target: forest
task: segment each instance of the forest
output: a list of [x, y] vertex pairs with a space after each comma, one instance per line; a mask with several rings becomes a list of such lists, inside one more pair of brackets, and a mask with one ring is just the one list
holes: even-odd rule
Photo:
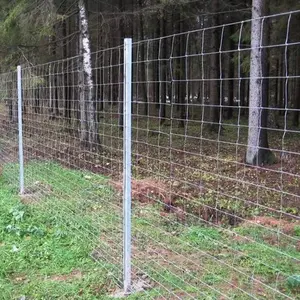
[[[132, 265], [132, 279], [141, 285], [140, 294], [133, 294], [127, 299], [222, 299], [235, 297], [239, 299], [298, 299], [300, 284], [300, 240], [300, 138], [300, 0], [136, 0], [0, 0], [0, 203], [0, 251], [3, 255], [0, 285], [8, 299], [31, 296], [37, 299], [60, 298], [93, 299], [91, 295], [111, 299], [122, 286], [123, 254], [124, 222], [124, 144], [131, 145], [131, 177]], [[131, 97], [131, 144], [126, 139], [127, 132], [125, 97], [128, 87], [124, 82], [128, 65], [132, 66]], [[132, 62], [124, 55], [126, 38], [132, 38]], [[22, 155], [20, 149], [24, 152], [24, 191], [19, 193]]]
[[[185, 126], [185, 120], [190, 118], [187, 108], [191, 100], [200, 106], [206, 103], [209, 110], [209, 116], [206, 122], [210, 130], [217, 132], [222, 118], [229, 120], [233, 118], [237, 102], [239, 106], [239, 113], [243, 116], [248, 114], [250, 86], [250, 56], [255, 36], [262, 47], [260, 52], [262, 63], [258, 71], [266, 79], [261, 82], [263, 93], [260, 105], [263, 109], [261, 113], [259, 146], [263, 149], [260, 154], [248, 159], [249, 164], [259, 164], [271, 162], [275, 159], [269, 156], [267, 132], [264, 128], [281, 128], [279, 116], [284, 114], [286, 109], [293, 126], [299, 126], [300, 90], [297, 76], [300, 62], [298, 25], [299, 21], [299, 13], [279, 15], [287, 11], [295, 11], [300, 8], [298, 1], [257, 1], [257, 3], [249, 1], [191, 1], [185, 0], [173, 1], [88, 1], [9, 1], [1, 0], [1, 56], [1, 72], [12, 70], [19, 63], [27, 67], [56, 61], [48, 70], [40, 70], [34, 83], [34, 110], [38, 111], [44, 99], [39, 100], [45, 90], [51, 91], [53, 96], [48, 105], [52, 106], [52, 117], [59, 113], [58, 107], [62, 107], [65, 119], [69, 122], [73, 117], [71, 111], [81, 111], [81, 121], [85, 118], [88, 128], [81, 128], [83, 142], [89, 144], [98, 144], [97, 124], [105, 103], [119, 104], [119, 125], [122, 129], [122, 88], [115, 80], [122, 77], [122, 70], [116, 66], [122, 63], [122, 57], [116, 47], [122, 45], [124, 37], [132, 37], [135, 43], [134, 55], [135, 63], [134, 78], [135, 82], [133, 100], [141, 104], [144, 116], [151, 113], [151, 108], [156, 107], [156, 113], [162, 125], [167, 118], [168, 103], [175, 103], [179, 112], [180, 126]], [[90, 52], [92, 100], [84, 108], [84, 97], [74, 87], [74, 80], [86, 86], [86, 77], [74, 79], [75, 69], [80, 67], [80, 62], [70, 62], [62, 60], [80, 55], [87, 51]], [[251, 23], [244, 20], [271, 15], [275, 17], [263, 19], [258, 26], [258, 36], [251, 34]], [[49, 72], [53, 73], [51, 89], [45, 85], [45, 77], [51, 77]], [[88, 42], [88, 50], [81, 48], [82, 41], [86, 38]], [[260, 5], [259, 11], [252, 10], [254, 5]], [[83, 132], [95, 132], [89, 136]], [[86, 109], [88, 116], [83, 116]], [[288, 75], [291, 79], [282, 78]]]
[[[5, 107], [3, 114], [14, 124], [17, 119], [16, 65], [22, 65], [24, 130], [29, 136], [40, 135], [57, 142], [57, 136], [61, 135], [61, 141], [71, 145], [64, 150], [64, 155], [74, 157], [75, 165], [80, 164], [78, 149], [85, 148], [90, 154], [97, 153], [109, 164], [120, 154], [123, 125], [123, 48], [124, 38], [129, 37], [133, 38], [132, 84], [133, 92], [132, 96], [134, 147], [134, 155], [139, 165], [141, 156], [147, 165], [158, 165], [160, 173], [160, 162], [152, 161], [157, 153], [160, 161], [166, 160], [167, 152], [178, 148], [176, 143], [181, 144], [184, 158], [203, 156], [202, 149], [203, 143], [213, 150], [212, 160], [217, 162], [224, 155], [230, 152], [237, 155], [232, 159], [235, 164], [241, 159], [248, 165], [264, 166], [279, 163], [283, 157], [292, 156], [297, 159], [296, 145], [285, 141], [289, 136], [294, 142], [299, 131], [300, 91], [299, 76], [300, 56], [299, 41], [300, 7], [298, 1], [224, 1], [163, 0], [159, 1], [113, 1], [65, 0], [11, 1], [1, 0], [0, 39], [1, 100]], [[51, 137], [42, 130], [44, 126], [52, 126]], [[231, 150], [223, 150], [221, 144], [231, 146]], [[86, 163], [93, 165], [92, 159], [86, 158]], [[172, 136], [178, 139], [172, 144]], [[52, 143], [48, 148], [57, 148]], [[54, 158], [62, 154], [53, 153]], [[144, 148], [140, 146], [145, 139]]]
[[[221, 122], [238, 116], [247, 117], [249, 107], [258, 106], [250, 98], [250, 59], [255, 41], [262, 46], [257, 63], [259, 73], [265, 78], [256, 88], [263, 90], [260, 101], [261, 113], [248, 121], [257, 127], [252, 131], [250, 125], [248, 146], [254, 143], [260, 146], [259, 153], [250, 155], [248, 149], [247, 162], [251, 164], [267, 164], [275, 161], [274, 155], [269, 151], [267, 128], [278, 129], [288, 125], [280, 121], [287, 110], [288, 120], [295, 127], [299, 126], [300, 91], [298, 73], [300, 63], [298, 23], [300, 13], [280, 14], [299, 9], [298, 1], [216, 1], [165, 0], [161, 1], [83, 1], [57, 1], [53, 0], [33, 1], [1, 1], [0, 21], [1, 33], [0, 69], [2, 73], [13, 70], [18, 63], [28, 67], [40, 66], [31, 79], [28, 90], [34, 94], [28, 97], [35, 112], [39, 111], [39, 106], [49, 106], [52, 119], [62, 113], [68, 123], [81, 119], [81, 142], [92, 147], [99, 143], [98, 125], [106, 103], [112, 104], [119, 115], [119, 126], [121, 130], [123, 125], [122, 102], [122, 87], [119, 83], [122, 77], [122, 56], [119, 48], [125, 37], [133, 37], [134, 45], [134, 85], [133, 100], [138, 106], [136, 114], [148, 115], [155, 114], [162, 125], [168, 120], [177, 118], [182, 128], [191, 117], [188, 107], [193, 107], [193, 118], [201, 119], [202, 105], [207, 109], [207, 119], [202, 121], [210, 131], [218, 132]], [[90, 74], [81, 78], [77, 73], [78, 69], [83, 69], [85, 62], [73, 58], [89, 53]], [[251, 22], [246, 20], [261, 18], [255, 33], [251, 34]], [[179, 115], [170, 117], [169, 109], [174, 104]], [[54, 62], [47, 70], [41, 70], [41, 64]], [[81, 46], [85, 38], [88, 42], [87, 50]], [[12, 117], [13, 104], [11, 100], [9, 113]], [[274, 14], [272, 18], [262, 18]], [[254, 133], [261, 127], [259, 134]]]

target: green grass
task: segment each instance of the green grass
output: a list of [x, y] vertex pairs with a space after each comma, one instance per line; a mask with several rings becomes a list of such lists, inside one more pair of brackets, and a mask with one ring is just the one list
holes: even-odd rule
[[[110, 286], [114, 285], [113, 278], [110, 274], [113, 270], [113, 266], [106, 263], [96, 264], [89, 255], [93, 249], [93, 232], [94, 228], [91, 217], [83, 213], [74, 218], [74, 214], [70, 213], [71, 206], [75, 205], [80, 196], [72, 198], [72, 203], [65, 204], [59, 203], [64, 199], [60, 198], [70, 187], [69, 179], [74, 180], [73, 187], [74, 193], [69, 196], [73, 197], [79, 190], [82, 192], [90, 187], [90, 183], [83, 179], [83, 174], [65, 170], [54, 165], [52, 166], [43, 166], [49, 170], [43, 173], [44, 177], [53, 189], [49, 195], [42, 195], [37, 204], [25, 205], [21, 203], [14, 186], [8, 183], [6, 179], [11, 177], [14, 172], [13, 166], [8, 166], [0, 183], [1, 187], [0, 193], [0, 281], [1, 299], [16, 299], [22, 295], [36, 299], [92, 299], [96, 297], [95, 291], [99, 294], [106, 293]], [[31, 178], [32, 182], [41, 175], [43, 164], [33, 164], [28, 166], [27, 172], [36, 171], [35, 176]], [[55, 171], [60, 171], [62, 176], [67, 176], [64, 185], [64, 190], [60, 189], [53, 175]], [[66, 275], [67, 280], [51, 280], [55, 276], [63, 276]], [[106, 179], [99, 177], [94, 177], [94, 182], [99, 182]], [[69, 275], [73, 272], [78, 272], [80, 279]], [[86, 210], [87, 205], [83, 205]]]
[[[7, 164], [0, 179], [0, 299], [19, 299], [24, 296], [28, 299], [110, 299], [110, 295], [117, 289], [121, 279], [121, 266], [122, 226], [120, 198], [110, 186], [108, 178], [87, 172], [67, 169], [55, 163], [34, 161], [27, 164], [25, 168], [26, 188], [28, 196], [24, 198], [19, 198], [17, 184], [18, 166], [14, 164]], [[290, 239], [280, 236], [280, 243], [274, 244], [267, 242], [277, 235], [268, 229], [255, 226], [240, 226], [235, 228], [215, 226], [207, 226], [198, 222], [189, 225], [178, 222], [173, 214], [162, 217], [160, 205], [143, 205], [133, 202], [133, 270], [148, 274], [152, 280], [150, 289], [144, 292], [131, 295], [128, 299], [159, 299], [159, 295], [172, 299], [172, 294], [187, 299], [188, 295], [201, 299], [220, 298], [221, 293], [236, 299], [251, 299], [247, 293], [263, 299], [285, 299], [276, 290], [293, 298], [299, 298], [300, 253]], [[292, 236], [299, 237], [299, 227], [296, 226]], [[92, 256], [96, 248], [100, 254], [96, 259]], [[258, 287], [253, 278], [266, 284]], [[242, 240], [243, 236], [252, 240]]]

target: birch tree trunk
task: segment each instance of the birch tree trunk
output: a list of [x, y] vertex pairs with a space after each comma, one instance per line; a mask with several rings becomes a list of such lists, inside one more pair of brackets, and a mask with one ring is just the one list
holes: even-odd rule
[[80, 140], [83, 145], [88, 141], [87, 128], [86, 112], [85, 97], [84, 79], [83, 62], [83, 54], [82, 56], [83, 50], [82, 36], [81, 25], [81, 20], [79, 23], [80, 32], [79, 37], [79, 57], [78, 66], [79, 70], [78, 77], [79, 97], [79, 103], [80, 123]]
[[98, 128], [96, 118], [95, 99], [94, 86], [92, 72], [92, 63], [91, 56], [90, 39], [88, 29], [88, 20], [86, 11], [85, 0], [79, 0], [78, 4], [79, 12], [80, 41], [79, 51], [80, 61], [80, 76], [79, 74], [80, 94], [79, 98], [80, 100], [81, 134], [80, 135], [81, 141], [84, 145], [90, 148], [90, 150], [94, 149], [100, 144], [98, 132]]
[[249, 121], [248, 138], [246, 158], [246, 163], [253, 165], [258, 165], [270, 163], [272, 154], [268, 147], [267, 129], [265, 127], [267, 123], [267, 118], [266, 109], [264, 109], [264, 104], [267, 105], [268, 101], [264, 98], [268, 97], [268, 93], [265, 92], [266, 88], [263, 84], [262, 76], [270, 76], [267, 74], [263, 74], [263, 69], [267, 70], [269, 68], [263, 68], [263, 64], [267, 62], [268, 57], [264, 57], [263, 52], [266, 53], [262, 48], [261, 41], [263, 41], [262, 30], [267, 30], [266, 27], [262, 28], [263, 23], [261, 17], [263, 16], [265, 8], [265, 0], [252, 0], [252, 14], [251, 37], [251, 47], [250, 70], [249, 110]]

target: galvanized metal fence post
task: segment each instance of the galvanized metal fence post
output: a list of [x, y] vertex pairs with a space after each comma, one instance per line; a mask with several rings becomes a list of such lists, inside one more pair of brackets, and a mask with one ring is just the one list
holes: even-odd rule
[[124, 143], [123, 150], [123, 269], [124, 291], [125, 295], [131, 293], [131, 113], [132, 91], [132, 38], [124, 38], [124, 90], [123, 95], [124, 103], [123, 108], [124, 120], [123, 143]]
[[18, 138], [19, 146], [19, 178], [20, 194], [24, 194], [24, 167], [23, 146], [23, 133], [22, 128], [23, 130], [22, 117], [22, 70], [20, 64], [17, 68], [17, 80], [18, 100], [18, 124], [19, 140]]

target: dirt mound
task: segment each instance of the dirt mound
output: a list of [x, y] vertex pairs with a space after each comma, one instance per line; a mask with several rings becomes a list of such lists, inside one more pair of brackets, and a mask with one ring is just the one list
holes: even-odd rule
[[[159, 202], [166, 205], [172, 205], [172, 194], [169, 187], [162, 182], [151, 179], [142, 179], [138, 180], [134, 179], [132, 181], [132, 198], [142, 203], [150, 203]], [[122, 181], [110, 181], [111, 185], [122, 195]]]
[[299, 222], [292, 222], [282, 219], [281, 220], [266, 216], [259, 216], [245, 222], [245, 225], [253, 225], [253, 223], [259, 224], [265, 227], [274, 228], [276, 228], [280, 229], [283, 233], [287, 234], [291, 234], [294, 232], [295, 228], [295, 226], [299, 226], [300, 224]]
[[[133, 179], [132, 182], [132, 199], [139, 202], [143, 204], [157, 203], [162, 204], [162, 209], [164, 214], [169, 213], [174, 213], [177, 217], [178, 220], [183, 221], [186, 215], [183, 209], [176, 203], [176, 199], [180, 198], [182, 195], [177, 192], [175, 187], [171, 185], [168, 185], [160, 181], [147, 178], [145, 179], [139, 179], [141, 180]], [[111, 185], [122, 195], [122, 181], [110, 181]]]

